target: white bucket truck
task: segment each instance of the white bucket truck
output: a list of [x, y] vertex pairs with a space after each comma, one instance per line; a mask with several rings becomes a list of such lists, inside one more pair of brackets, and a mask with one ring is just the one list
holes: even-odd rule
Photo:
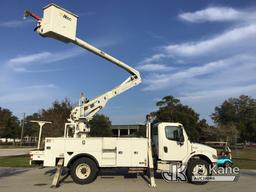
[[[76, 37], [76, 27], [78, 17], [72, 13], [54, 4], [50, 4], [43, 9], [44, 12], [43, 19], [29, 11], [25, 11], [25, 16], [31, 16], [38, 21], [35, 31], [44, 37], [49, 37], [69, 43], [75, 44], [111, 62], [129, 72], [130, 76], [118, 86], [111, 90], [91, 100], [87, 100], [82, 94], [78, 105], [71, 112], [70, 117], [65, 125], [64, 133], [64, 137], [49, 137], [45, 138], [45, 145], [43, 150], [34, 150], [30, 152], [31, 158], [31, 164], [41, 164], [45, 167], [54, 167], [58, 165], [69, 168], [73, 181], [79, 184], [86, 184], [94, 181], [100, 169], [105, 168], [127, 168], [132, 172], [140, 172], [149, 169], [151, 186], [155, 186], [154, 171], [165, 172], [169, 172], [172, 165], [184, 166], [187, 169], [185, 173], [188, 181], [193, 182], [192, 177], [199, 175], [206, 176], [210, 174], [208, 168], [216, 163], [217, 157], [217, 153], [215, 149], [207, 146], [190, 142], [182, 124], [178, 123], [165, 122], [161, 122], [151, 127], [150, 117], [147, 118], [146, 131], [146, 138], [128, 138], [106, 137], [89, 137], [90, 128], [88, 123], [96, 113], [104, 107], [109, 99], [139, 84], [141, 81], [140, 73], [135, 69], [84, 41]], [[73, 131], [73, 135], [68, 134]], [[198, 184], [204, 182], [194, 182]]]

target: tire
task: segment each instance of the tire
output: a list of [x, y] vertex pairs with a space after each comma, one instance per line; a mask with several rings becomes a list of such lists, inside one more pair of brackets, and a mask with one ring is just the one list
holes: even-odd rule
[[92, 182], [96, 179], [98, 171], [98, 168], [95, 162], [91, 159], [86, 157], [84, 157], [77, 159], [72, 165], [70, 171], [71, 178], [72, 178], [75, 183], [80, 184], [82, 185], [91, 183]]
[[[187, 175], [188, 182], [193, 183], [191, 184], [202, 185], [208, 183], [208, 181], [193, 181], [193, 176], [209, 176], [209, 163], [201, 159], [191, 159], [188, 164], [186, 172], [186, 177]], [[194, 173], [197, 172], [197, 174]]]

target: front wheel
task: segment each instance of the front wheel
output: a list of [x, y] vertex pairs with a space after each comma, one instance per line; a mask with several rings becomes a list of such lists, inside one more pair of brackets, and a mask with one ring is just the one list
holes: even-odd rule
[[80, 158], [73, 163], [71, 167], [70, 174], [72, 178], [75, 183], [83, 185], [84, 184], [88, 184], [92, 182], [96, 179], [98, 170], [97, 166], [93, 160], [89, 158], [83, 157], [81, 158]]
[[[186, 173], [188, 181], [191, 183], [199, 185], [205, 184], [209, 181], [203, 180], [202, 180], [205, 176], [209, 176], [209, 163], [201, 159], [193, 159], [189, 161]], [[201, 176], [203, 177], [200, 177]]]

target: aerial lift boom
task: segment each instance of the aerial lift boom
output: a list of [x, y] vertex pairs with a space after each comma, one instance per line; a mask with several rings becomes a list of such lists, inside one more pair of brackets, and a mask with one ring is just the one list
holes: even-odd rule
[[[81, 134], [84, 135], [84, 133], [89, 132], [89, 127], [87, 126], [87, 122], [91, 120], [96, 113], [103, 108], [110, 99], [135, 86], [141, 83], [141, 79], [140, 75], [138, 71], [119, 60], [106, 53], [84, 41], [78, 38], [77, 37], [73, 43], [90, 51], [91, 52], [111, 62], [124, 69], [130, 73], [130, 76], [118, 86], [107, 92], [97, 97], [90, 101], [88, 100], [87, 100], [82, 94], [79, 102], [79, 106], [76, 106], [71, 112], [69, 120], [72, 126], [72, 124], [78, 128], [78, 130], [74, 132], [76, 136], [80, 136], [77, 134]], [[85, 127], [83, 126], [86, 125]]]
[[[74, 137], [85, 137], [90, 130], [88, 123], [98, 111], [105, 107], [106, 103], [112, 98], [133, 87], [141, 83], [140, 73], [136, 70], [125, 63], [108, 54], [86, 42], [76, 37], [76, 26], [77, 16], [64, 9], [59, 7], [56, 5], [51, 4], [44, 8], [44, 18], [41, 18], [35, 14], [29, 11], [25, 11], [25, 17], [30, 16], [37, 20], [37, 26], [34, 30], [44, 37], [50, 37], [66, 42], [70, 42], [79, 46], [109, 61], [125, 70], [130, 73], [129, 77], [119, 85], [111, 90], [89, 101], [82, 93], [79, 101], [79, 105], [72, 109], [68, 122], [65, 126], [64, 136], [67, 136], [70, 128], [74, 131]], [[51, 23], [53, 22], [50, 18], [54, 14], [63, 9], [63, 13], [56, 14], [56, 23]], [[57, 27], [58, 25], [63, 27], [61, 29]], [[57, 17], [62, 16], [59, 18]]]

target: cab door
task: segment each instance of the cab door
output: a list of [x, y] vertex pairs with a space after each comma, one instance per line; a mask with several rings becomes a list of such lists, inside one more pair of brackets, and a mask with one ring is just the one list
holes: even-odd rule
[[157, 128], [161, 129], [159, 136], [159, 157], [161, 160], [176, 161], [181, 161], [187, 156], [188, 150], [188, 140], [184, 134], [183, 131], [183, 127], [175, 125], [168, 125], [168, 123], [163, 123]]

